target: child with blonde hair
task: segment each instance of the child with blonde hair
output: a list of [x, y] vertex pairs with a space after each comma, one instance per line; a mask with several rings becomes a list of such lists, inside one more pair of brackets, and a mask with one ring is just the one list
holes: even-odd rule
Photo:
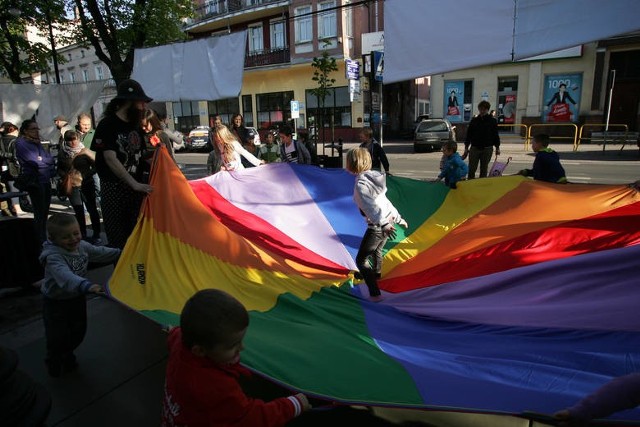
[[387, 191], [385, 174], [379, 171], [372, 170], [372, 160], [368, 148], [357, 148], [349, 151], [346, 158], [346, 170], [355, 175], [356, 179], [353, 198], [367, 222], [367, 229], [362, 239], [356, 258], [356, 264], [369, 290], [370, 299], [377, 302], [382, 299], [380, 290], [377, 283], [377, 279], [382, 267], [382, 251], [384, 246], [389, 238], [395, 238], [396, 233], [395, 224], [408, 228], [407, 223], [386, 196]]
[[255, 166], [257, 166], [265, 163], [257, 158], [243, 147], [234, 134], [224, 125], [218, 125], [213, 130], [213, 141], [215, 156], [212, 167], [212, 174], [222, 170], [233, 171], [245, 169], [241, 160], [241, 156]]

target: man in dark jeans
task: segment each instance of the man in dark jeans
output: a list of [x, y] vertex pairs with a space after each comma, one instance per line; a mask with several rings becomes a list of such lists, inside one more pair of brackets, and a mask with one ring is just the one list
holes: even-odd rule
[[495, 152], [497, 157], [500, 153], [500, 140], [498, 132], [497, 121], [492, 116], [488, 114], [491, 106], [489, 102], [485, 101], [481, 101], [478, 105], [479, 114], [472, 119], [468, 127], [465, 143], [465, 149], [461, 159], [465, 160], [469, 155], [469, 164], [468, 179], [474, 179], [479, 162], [480, 164], [480, 178], [487, 177], [489, 164], [493, 153], [493, 148], [495, 145]]

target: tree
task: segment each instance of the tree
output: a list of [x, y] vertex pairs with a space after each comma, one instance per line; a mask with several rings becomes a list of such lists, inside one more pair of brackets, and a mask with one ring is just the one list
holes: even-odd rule
[[[312, 94], [316, 96], [320, 113], [320, 124], [322, 131], [322, 136], [323, 144], [325, 139], [324, 130], [325, 104], [326, 97], [329, 95], [329, 90], [335, 82], [337, 80], [329, 77], [329, 74], [338, 70], [336, 59], [330, 56], [327, 50], [325, 50], [320, 57], [314, 57], [311, 65], [315, 69], [313, 78], [311, 79], [317, 83], [317, 87], [310, 90]], [[319, 129], [316, 126], [316, 136]], [[319, 124], [316, 118], [316, 125]]]
[[[30, 74], [48, 69], [48, 60], [52, 59], [52, 49], [51, 39], [47, 36], [52, 32], [60, 33], [58, 31], [68, 23], [66, 16], [64, 2], [60, 0], [33, 0], [28, 2], [13, 0], [0, 0], [0, 74], [5, 75], [14, 83], [22, 83], [22, 75]], [[27, 35], [29, 27], [36, 29], [39, 34], [43, 36], [42, 40], [28, 40]], [[64, 36], [59, 36], [58, 43], [65, 40]]]
[[180, 22], [193, 14], [193, 2], [189, 0], [73, 0], [79, 15], [81, 36], [93, 46], [99, 59], [107, 65], [117, 83], [129, 78], [133, 70], [134, 52], [136, 48], [155, 46], [173, 41], [185, 39], [186, 35], [181, 31]]

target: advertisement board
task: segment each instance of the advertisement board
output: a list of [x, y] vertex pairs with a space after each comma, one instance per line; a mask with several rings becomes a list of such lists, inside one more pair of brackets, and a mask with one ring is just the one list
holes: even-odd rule
[[542, 121], [546, 123], [551, 122], [575, 122], [578, 120], [580, 99], [581, 98], [582, 76], [581, 72], [573, 74], [546, 75], [544, 80], [543, 95], [543, 99], [544, 105], [542, 115]]
[[445, 81], [444, 88], [444, 112], [443, 117], [451, 122], [462, 122], [463, 120], [464, 85], [464, 81]]

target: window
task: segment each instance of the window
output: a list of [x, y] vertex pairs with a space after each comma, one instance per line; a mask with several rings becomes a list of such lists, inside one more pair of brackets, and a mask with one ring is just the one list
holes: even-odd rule
[[313, 94], [311, 90], [306, 90], [305, 94], [306, 102], [306, 111], [309, 122], [309, 127], [316, 123], [320, 126], [331, 127], [332, 122], [335, 127], [350, 127], [352, 124], [351, 109], [351, 105], [348, 86], [340, 87], [328, 88], [328, 94], [324, 101], [324, 115], [319, 107], [317, 97]]
[[68, 53], [68, 60], [71, 61], [72, 59], [72, 54], [70, 53]]
[[222, 1], [220, 0], [211, 0], [213, 1], [206, 2], [205, 5], [205, 14], [217, 14], [222, 13], [222, 7], [223, 9]]
[[85, 51], [83, 50], [81, 50], [81, 57], [84, 58], [85, 58]]
[[248, 29], [249, 33], [248, 36], [249, 48], [249, 52], [260, 52], [264, 50], [263, 43], [263, 32], [262, 25], [257, 26], [250, 26]]
[[[298, 43], [311, 42], [313, 37], [311, 11], [312, 13], [311, 6], [303, 6], [295, 9], [295, 13], [296, 18], [294, 19], [295, 37], [295, 42]], [[299, 15], [303, 15], [305, 16], [297, 17]]]
[[103, 80], [104, 78], [104, 72], [102, 66], [99, 65], [95, 67], [96, 77], [97, 80]]
[[251, 95], [242, 95], [242, 107], [245, 126], [249, 126], [254, 127], [252, 97]]
[[83, 80], [84, 82], [88, 82], [89, 81], [89, 77], [88, 70], [84, 69], [82, 71]]
[[291, 120], [290, 101], [293, 100], [294, 92], [292, 91], [287, 91], [285, 92], [280, 92], [261, 94], [256, 94], [256, 107], [258, 118], [256, 126], [262, 129], [267, 129], [274, 125], [281, 125], [287, 123]]
[[271, 45], [271, 49], [280, 49], [285, 48], [286, 44], [285, 43], [285, 24], [283, 20], [278, 20], [280, 21], [275, 21], [271, 22], [270, 29], [270, 33], [271, 39], [270, 41]]
[[498, 101], [497, 105], [492, 106], [496, 111], [498, 121], [500, 124], [504, 123], [506, 124], [515, 123], [516, 116], [517, 102], [518, 76], [512, 77], [498, 77], [498, 95], [497, 99]]
[[65, 81], [65, 77], [64, 73], [59, 73], [60, 81], [60, 83], [64, 83]]
[[219, 114], [223, 123], [228, 125], [231, 121], [232, 116], [240, 111], [240, 107], [238, 98], [234, 97], [215, 101], [208, 101], [209, 122], [211, 127], [213, 124], [213, 116]]
[[75, 72], [71, 72], [69, 73], [70, 77], [70, 81], [71, 83], [75, 83], [76, 79], [75, 76]]
[[173, 108], [174, 118], [178, 119], [176, 129], [186, 135], [194, 128], [200, 124], [198, 101], [189, 102], [191, 101], [185, 101], [183, 102], [173, 102]]
[[344, 9], [345, 13], [345, 33], [347, 37], [353, 37], [353, 16], [351, 7], [347, 7]]
[[324, 11], [330, 9], [334, 9], [329, 11], [319, 13], [318, 18], [318, 35], [319, 39], [329, 38], [337, 36], [337, 20], [335, 8], [335, 1], [320, 3], [318, 6], [319, 11]]

